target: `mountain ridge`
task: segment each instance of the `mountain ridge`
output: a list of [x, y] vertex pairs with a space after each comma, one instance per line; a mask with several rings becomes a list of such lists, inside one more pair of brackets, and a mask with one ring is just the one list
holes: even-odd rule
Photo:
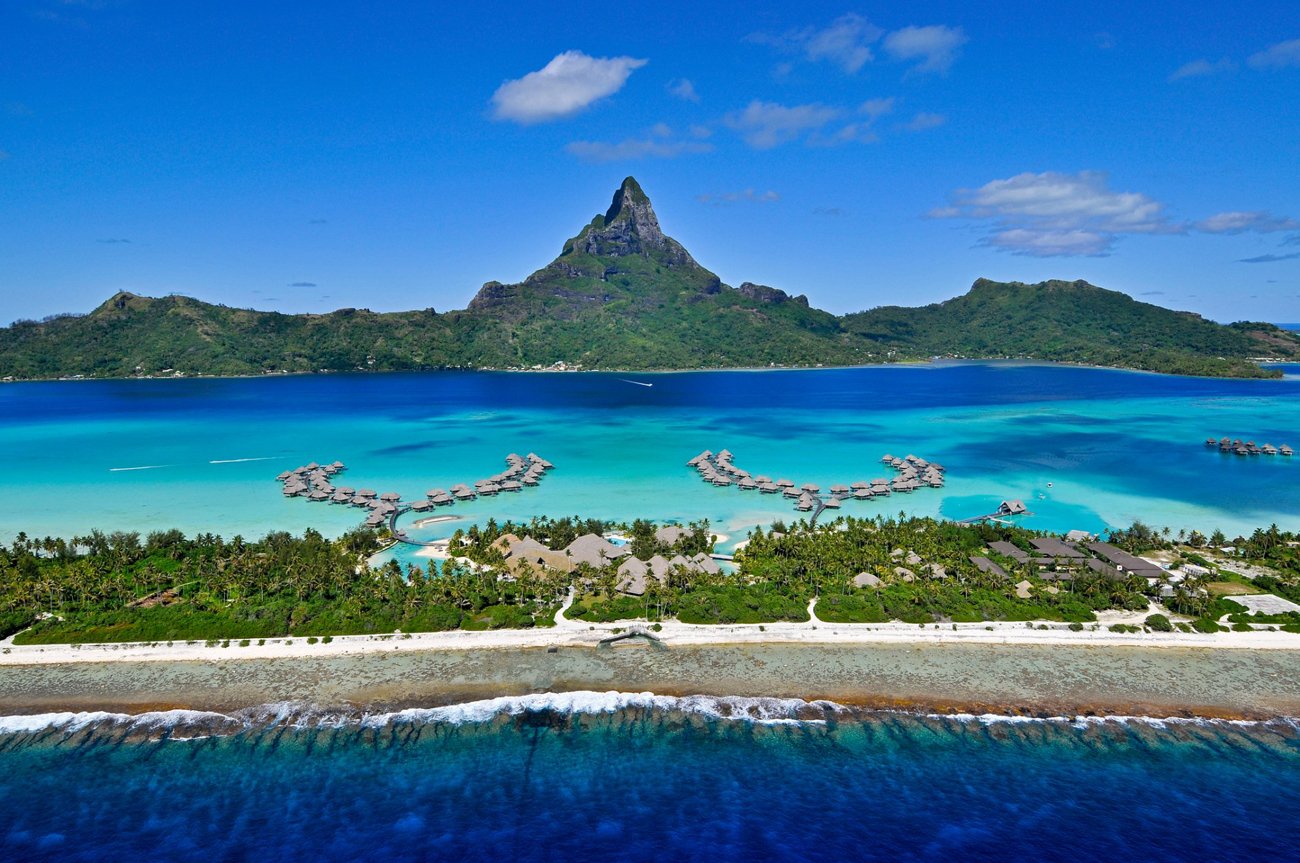
[[616, 189], [609, 206], [563, 244], [556, 258], [518, 283], [487, 282], [463, 310], [384, 312], [347, 308], [325, 313], [293, 314], [232, 308], [178, 295], [156, 298], [120, 291], [88, 314], [13, 324], [0, 330], [0, 377], [9, 379], [154, 376], [162, 374], [245, 375], [292, 372], [458, 368], [676, 369], [722, 367], [853, 365], [947, 357], [1032, 359], [1225, 377], [1275, 377], [1281, 373], [1261, 368], [1254, 358], [1300, 359], [1300, 337], [1266, 323], [1217, 324], [1192, 313], [1167, 309], [1080, 281], [1051, 280], [1033, 285], [978, 279], [967, 293], [922, 307], [883, 306], [838, 317], [812, 306], [807, 297], [749, 281], [731, 288], [663, 231], [648, 195], [630, 176]]

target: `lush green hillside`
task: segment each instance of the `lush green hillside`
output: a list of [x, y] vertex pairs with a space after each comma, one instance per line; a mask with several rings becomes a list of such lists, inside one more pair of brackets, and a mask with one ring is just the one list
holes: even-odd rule
[[980, 279], [966, 295], [920, 308], [884, 307], [844, 317], [844, 329], [902, 352], [959, 357], [1015, 357], [1133, 368], [1182, 374], [1257, 376], [1264, 374], [1250, 357], [1297, 357], [1300, 345], [1295, 336], [1272, 325], [1243, 323], [1225, 326], [1191, 313], [1176, 312], [1081, 282], [1050, 281], [1038, 284], [1002, 283]]
[[996, 283], [980, 279], [966, 296], [922, 308], [886, 307], [838, 318], [780, 290], [748, 283], [729, 288], [662, 231], [651, 202], [630, 177], [617, 189], [610, 207], [567, 242], [555, 260], [519, 284], [486, 283], [465, 311], [383, 313], [348, 308], [323, 315], [293, 315], [228, 308], [178, 296], [153, 299], [120, 292], [88, 315], [18, 323], [0, 330], [0, 376], [14, 379], [188, 374], [233, 375], [330, 370], [395, 370], [451, 367], [510, 368], [554, 365], [632, 369], [858, 364], [946, 356], [978, 358], [1017, 357], [1126, 367], [1174, 373], [1249, 377], [1270, 376], [1251, 357], [1300, 357], [1300, 339], [1267, 324], [1222, 325], [1148, 304], [1080, 282]]

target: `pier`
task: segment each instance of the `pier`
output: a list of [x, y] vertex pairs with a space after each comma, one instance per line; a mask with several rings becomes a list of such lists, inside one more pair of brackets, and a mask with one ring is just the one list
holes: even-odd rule
[[941, 488], [945, 482], [945, 468], [912, 454], [900, 458], [886, 453], [879, 462], [895, 472], [893, 479], [883, 478], [832, 484], [827, 494], [815, 483], [798, 484], [786, 478], [773, 480], [770, 476], [752, 474], [734, 463], [734, 455], [728, 448], [715, 452], [707, 449], [688, 461], [687, 466], [696, 470], [702, 481], [716, 487], [735, 487], [742, 491], [758, 491], [762, 494], [779, 494], [792, 501], [796, 512], [809, 513], [813, 524], [826, 509], [839, 509], [846, 500], [863, 501], [896, 493], [910, 493], [922, 487]]
[[1028, 509], [1021, 499], [1003, 500], [997, 510], [991, 513], [960, 520], [956, 523], [963, 524], [972, 524], [983, 521], [994, 521], [1005, 524], [1012, 524], [1004, 519], [1009, 516], [1021, 515], [1028, 516], [1034, 515]]
[[337, 461], [324, 465], [314, 462], [283, 472], [277, 476], [285, 497], [303, 497], [309, 501], [351, 506], [369, 511], [363, 525], [374, 528], [387, 525], [394, 538], [406, 544], [428, 546], [432, 544], [411, 539], [397, 527], [398, 518], [409, 512], [427, 512], [433, 509], [475, 500], [480, 495], [492, 496], [501, 493], [517, 493], [527, 488], [535, 488], [555, 465], [530, 451], [525, 457], [512, 452], [505, 457], [506, 470], [469, 484], [459, 483], [447, 489], [437, 488], [428, 490], [423, 499], [405, 502], [398, 492], [378, 492], [373, 489], [335, 486], [332, 480], [347, 469], [343, 462]]

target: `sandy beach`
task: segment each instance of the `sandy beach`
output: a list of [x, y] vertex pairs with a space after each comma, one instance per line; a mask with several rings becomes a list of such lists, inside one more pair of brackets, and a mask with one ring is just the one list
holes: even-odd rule
[[[0, 641], [0, 666], [137, 661], [200, 661], [361, 655], [432, 650], [464, 650], [593, 647], [613, 635], [642, 630], [665, 647], [773, 644], [824, 645], [944, 645], [953, 644], [1122, 647], [1270, 651], [1300, 651], [1300, 635], [1267, 628], [1246, 632], [1193, 633], [1173, 632], [1115, 633], [1106, 628], [1115, 623], [1138, 624], [1157, 607], [1141, 612], [1101, 612], [1096, 623], [1074, 632], [1061, 622], [991, 622], [944, 624], [869, 623], [857, 624], [831, 623], [816, 618], [815, 601], [809, 605], [810, 621], [799, 623], [781, 622], [761, 624], [695, 625], [668, 619], [655, 630], [640, 620], [593, 624], [564, 617], [568, 600], [556, 615], [556, 626], [525, 629], [335, 636], [327, 643], [300, 637], [210, 643], [204, 641], [57, 645], [14, 645], [11, 639]], [[433, 557], [439, 550], [431, 548], [426, 553]]]
[[328, 644], [299, 637], [249, 642], [23, 646], [0, 642], [0, 714], [109, 709], [130, 712], [175, 707], [222, 710], [283, 702], [370, 710], [433, 705], [505, 695], [580, 690], [818, 698], [871, 707], [1044, 715], [1101, 714], [1262, 718], [1300, 715], [1300, 634], [1266, 631], [1207, 634], [1074, 631], [1059, 623], [1043, 629], [1008, 623], [947, 625], [791, 623], [700, 627], [669, 620], [652, 636], [599, 644], [613, 635], [646, 628], [644, 623], [591, 625], [559, 616], [555, 628], [332, 637]]

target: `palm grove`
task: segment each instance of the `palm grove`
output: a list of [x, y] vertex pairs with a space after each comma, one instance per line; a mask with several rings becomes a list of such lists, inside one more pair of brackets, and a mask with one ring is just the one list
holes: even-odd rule
[[[534, 566], [505, 568], [497, 539], [509, 532], [558, 545], [586, 532], [620, 529], [631, 537], [634, 555], [706, 549], [707, 523], [672, 547], [656, 544], [649, 522], [619, 525], [592, 519], [535, 519], [528, 524], [492, 523], [456, 535], [455, 552], [469, 562], [446, 561], [439, 573], [390, 563], [373, 569], [364, 564], [385, 540], [380, 534], [360, 529], [331, 540], [311, 530], [300, 536], [274, 532], [257, 541], [166, 531], [148, 534], [98, 532], [69, 540], [20, 537], [0, 551], [0, 637], [18, 633], [17, 643], [217, 640], [548, 626], [571, 587], [576, 597], [567, 617], [592, 623], [634, 618], [702, 623], [754, 623], [807, 620], [808, 602], [815, 597], [818, 618], [830, 622], [905, 621], [915, 623], [1010, 620], [1092, 621], [1100, 609], [1145, 609], [1158, 588], [1141, 578], [1109, 576], [1085, 571], [1068, 574], [1004, 559], [1007, 577], [984, 573], [969, 560], [1000, 539], [1027, 548], [1037, 533], [1006, 525], [964, 525], [900, 516], [896, 518], [844, 519], [814, 527], [802, 522], [755, 531], [733, 574], [674, 569], [663, 582], [651, 580], [643, 597], [617, 593], [615, 565], [562, 572]], [[1260, 587], [1300, 600], [1300, 567], [1293, 535], [1273, 527], [1236, 540], [1239, 554], [1269, 566], [1274, 574], [1255, 578]], [[1192, 576], [1161, 599], [1172, 611], [1203, 620], [1202, 629], [1218, 628], [1213, 619], [1242, 610], [1203, 590], [1207, 577]], [[1138, 526], [1112, 535], [1112, 541], [1135, 552], [1176, 546], [1197, 561], [1195, 549]], [[856, 573], [877, 573], [879, 584], [855, 587]], [[906, 560], [925, 561], [912, 572], [897, 565]], [[1271, 621], [1292, 629], [1299, 620]]]

